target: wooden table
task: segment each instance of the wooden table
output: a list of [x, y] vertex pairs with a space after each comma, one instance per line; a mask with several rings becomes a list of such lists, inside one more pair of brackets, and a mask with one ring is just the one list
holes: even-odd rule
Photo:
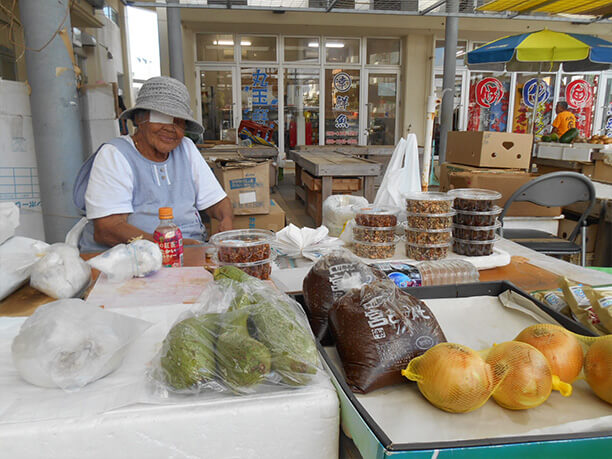
[[[518, 287], [528, 292], [536, 290], [552, 289], [557, 288], [557, 275], [528, 263], [526, 258], [519, 257], [512, 257], [511, 263], [503, 267], [480, 271], [480, 280], [484, 282], [506, 280], [512, 282]], [[27, 285], [18, 290], [0, 303], [0, 316], [29, 316], [41, 305], [55, 300]], [[185, 249], [184, 266], [203, 266], [204, 254], [204, 246], [187, 246]], [[91, 288], [98, 276], [97, 270], [93, 270]], [[90, 259], [94, 254], [83, 254], [83, 259]]]
[[305, 170], [313, 176], [322, 180], [322, 202], [332, 194], [332, 183], [333, 177], [363, 177], [364, 187], [363, 192], [364, 196], [369, 202], [373, 202], [375, 195], [375, 179], [380, 173], [381, 169], [381, 165], [372, 161], [333, 151], [324, 150], [320, 151], [312, 150], [304, 151], [288, 150], [287, 157], [295, 162], [296, 168], [296, 189], [301, 188], [301, 171]]

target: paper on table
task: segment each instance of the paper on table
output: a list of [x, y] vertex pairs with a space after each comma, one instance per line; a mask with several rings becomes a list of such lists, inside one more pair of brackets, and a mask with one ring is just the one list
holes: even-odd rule
[[[570, 433], [608, 429], [612, 428], [612, 419], [610, 406], [596, 397], [584, 381], [574, 382], [574, 392], [570, 398], [564, 398], [557, 391], [540, 407], [523, 411], [504, 410], [491, 399], [481, 408], [473, 412], [458, 415], [445, 412], [434, 407], [421, 395], [415, 383], [406, 380], [406, 384], [381, 389], [366, 395], [355, 395], [375, 421], [394, 443], [413, 443], [476, 439], [525, 435], [540, 432]], [[497, 297], [482, 297], [424, 300], [437, 318], [449, 342], [457, 342], [478, 350], [488, 348], [493, 344], [511, 340], [524, 328], [535, 323], [533, 318], [516, 310], [502, 307]], [[333, 351], [337, 363], [337, 354]]]
[[276, 233], [276, 239], [273, 243], [274, 249], [281, 255], [287, 255], [293, 257], [303, 256], [311, 260], [316, 260], [328, 251], [342, 246], [343, 242], [340, 239], [328, 236], [328, 230], [325, 226], [321, 226], [315, 229], [306, 227], [299, 228], [292, 224], [290, 224]]
[[98, 305], [103, 305], [108, 308], [119, 307], [155, 306], [182, 303], [193, 304], [209, 282], [213, 279], [212, 275], [202, 267], [185, 267], [181, 268], [164, 268], [149, 276], [141, 278], [132, 278], [120, 283], [109, 282], [105, 275], [101, 274], [86, 301], [91, 304]]

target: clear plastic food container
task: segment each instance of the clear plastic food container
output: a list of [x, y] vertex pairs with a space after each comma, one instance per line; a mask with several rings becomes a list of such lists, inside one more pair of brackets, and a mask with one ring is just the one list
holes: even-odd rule
[[457, 210], [453, 220], [454, 223], [459, 225], [474, 226], [494, 226], [497, 218], [503, 209], [495, 205], [494, 208], [488, 211], [469, 211]]
[[453, 198], [446, 193], [436, 192], [412, 192], [405, 195], [406, 203], [406, 210], [413, 213], [434, 214], [440, 214], [450, 212], [452, 209]]
[[497, 220], [494, 225], [488, 226], [470, 226], [453, 224], [453, 237], [458, 239], [476, 241], [489, 241], [495, 239], [497, 230], [502, 224]]
[[373, 259], [386, 259], [391, 258], [394, 256], [397, 244], [400, 238], [396, 236], [393, 242], [378, 243], [359, 241], [353, 241], [353, 251], [358, 257]]
[[242, 270], [247, 274], [260, 279], [265, 280], [269, 279], [270, 274], [272, 269], [272, 262], [275, 260], [276, 256], [274, 252], [272, 252], [271, 256], [267, 259], [251, 262], [238, 263], [226, 262], [221, 261], [217, 259], [218, 266], [224, 266], [229, 265], [234, 266]]
[[452, 210], [448, 212], [434, 214], [420, 213], [407, 212], [407, 223], [409, 227], [417, 229], [443, 229], [450, 228], [456, 211]]
[[406, 242], [405, 248], [407, 257], [418, 261], [429, 260], [435, 260], [445, 258], [448, 254], [451, 243], [431, 244], [417, 244]]
[[479, 273], [476, 267], [470, 262], [466, 260], [456, 259], [445, 259], [447, 260], [429, 261], [424, 261], [417, 264], [417, 267], [421, 276], [422, 286], [455, 284], [475, 282], [479, 282]]
[[357, 225], [380, 228], [381, 227], [395, 227], [397, 224], [397, 219], [400, 209], [392, 206], [370, 206], [366, 207], [355, 207], [355, 221]]
[[448, 195], [454, 198], [454, 202], [453, 206], [456, 210], [477, 211], [488, 211], [493, 209], [495, 201], [501, 198], [502, 195], [498, 191], [474, 188], [461, 188], [448, 191]]
[[403, 225], [407, 242], [415, 244], [438, 244], [449, 243], [451, 240], [452, 228], [429, 229], [413, 228], [404, 221]]
[[373, 227], [369, 226], [355, 225], [353, 228], [353, 240], [356, 241], [373, 242], [380, 243], [393, 242], [395, 239], [396, 226], [382, 227]]
[[471, 256], [487, 256], [493, 254], [494, 244], [500, 237], [496, 237], [495, 239], [487, 241], [472, 241], [454, 238], [453, 241], [453, 251], [458, 254], [462, 255]]
[[270, 258], [271, 251], [270, 244], [276, 237], [274, 232], [266, 230], [256, 229], [238, 229], [217, 233], [210, 238], [210, 242], [217, 248], [217, 257], [220, 262], [229, 263], [247, 263], [265, 260]]

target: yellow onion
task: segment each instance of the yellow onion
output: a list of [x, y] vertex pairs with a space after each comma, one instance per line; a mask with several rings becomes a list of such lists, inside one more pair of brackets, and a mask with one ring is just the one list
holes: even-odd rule
[[585, 377], [588, 383], [597, 396], [608, 403], [612, 404], [612, 335], [608, 335], [596, 339], [587, 352], [585, 357], [584, 368]]
[[495, 378], [501, 380], [493, 392], [493, 398], [501, 406], [508, 409], [517, 410], [527, 409], [536, 407], [545, 402], [551, 394], [552, 389], [559, 390], [565, 396], [569, 396], [571, 392], [571, 385], [561, 382], [557, 375], [553, 376], [549, 363], [545, 356], [534, 347], [526, 343], [511, 341], [496, 345], [488, 351], [486, 361], [491, 367]]
[[408, 379], [417, 382], [419, 390], [428, 401], [440, 409], [454, 413], [462, 413], [472, 411], [483, 405], [488, 399], [494, 386], [491, 370], [478, 353], [468, 347], [451, 343], [440, 343], [429, 350], [419, 357], [412, 359], [402, 373]]
[[514, 340], [526, 343], [531, 345], [537, 349], [545, 356], [549, 363], [553, 374], [558, 376], [563, 381], [569, 383], [573, 382], [578, 376], [583, 367], [583, 350], [578, 340], [572, 333], [560, 326], [551, 324], [538, 324], [525, 328]]

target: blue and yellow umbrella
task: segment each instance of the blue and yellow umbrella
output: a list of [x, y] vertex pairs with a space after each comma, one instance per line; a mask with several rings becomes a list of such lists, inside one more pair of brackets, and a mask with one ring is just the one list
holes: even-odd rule
[[545, 29], [539, 31], [510, 36], [498, 39], [467, 53], [467, 65], [472, 69], [506, 70], [511, 71], [556, 71], [561, 64], [565, 72], [578, 71], [601, 70], [609, 69], [612, 62], [612, 43], [597, 37], [590, 35], [557, 32]]

